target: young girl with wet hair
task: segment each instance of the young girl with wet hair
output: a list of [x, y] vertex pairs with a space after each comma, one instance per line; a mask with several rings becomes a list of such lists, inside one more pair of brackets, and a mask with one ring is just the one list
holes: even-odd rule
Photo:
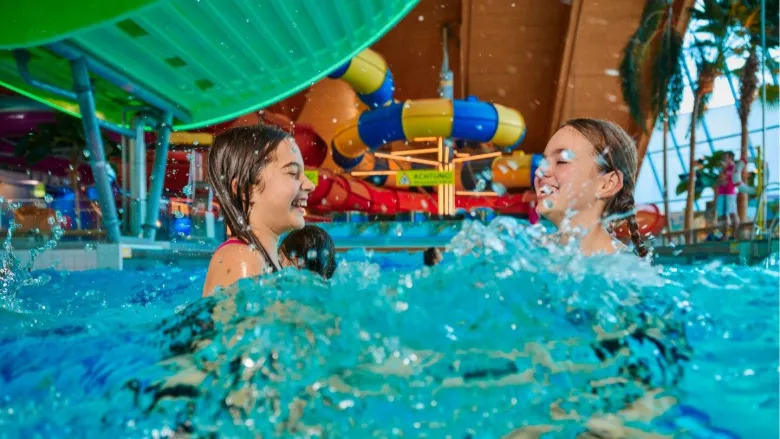
[[575, 230], [581, 230], [580, 247], [584, 254], [606, 253], [611, 254], [624, 247], [613, 238], [610, 232], [613, 226], [625, 219], [637, 254], [643, 258], [648, 252], [639, 231], [634, 212], [635, 205], [633, 196], [638, 168], [638, 153], [634, 140], [621, 128], [610, 121], [583, 118], [569, 120], [555, 133], [546, 146], [544, 162], [535, 175], [535, 188], [538, 200], [536, 211], [557, 226], [565, 237]]
[[305, 226], [304, 214], [309, 193], [314, 189], [314, 184], [304, 176], [304, 165], [300, 150], [290, 134], [276, 127], [260, 125], [234, 128], [215, 137], [208, 157], [208, 177], [224, 215], [231, 237], [217, 249], [210, 262], [204, 286], [203, 296], [212, 295], [216, 287], [227, 287], [242, 278], [258, 276], [265, 272], [278, 270], [280, 266], [277, 249], [280, 235]]

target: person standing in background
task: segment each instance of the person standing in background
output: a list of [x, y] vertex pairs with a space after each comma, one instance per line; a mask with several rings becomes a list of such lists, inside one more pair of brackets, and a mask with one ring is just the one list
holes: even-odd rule
[[737, 198], [738, 188], [741, 184], [741, 172], [738, 171], [734, 153], [730, 151], [726, 151], [723, 156], [723, 161], [721, 167], [720, 177], [718, 181], [716, 205], [717, 207], [717, 214], [720, 224], [724, 229], [723, 234], [725, 238], [729, 233], [729, 226], [732, 227], [731, 239], [738, 239], [739, 231], [739, 217], [737, 213]]

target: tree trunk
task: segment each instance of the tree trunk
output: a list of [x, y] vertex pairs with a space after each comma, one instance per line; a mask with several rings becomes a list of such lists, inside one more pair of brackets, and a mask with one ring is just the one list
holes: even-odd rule
[[[749, 160], [749, 134], [748, 121], [752, 105], [754, 103], [759, 83], [758, 79], [759, 65], [758, 55], [755, 46], [751, 46], [751, 48], [742, 71], [740, 82], [739, 115], [741, 124], [741, 139], [740, 158], [746, 162]], [[741, 223], [746, 221], [748, 198], [748, 194], [740, 192], [737, 197], [737, 206], [739, 218]], [[741, 178], [745, 178], [746, 169], [745, 169]]]
[[[747, 116], [741, 121], [741, 159], [747, 162], [748, 158], [749, 130], [748, 127]], [[748, 194], [743, 192], [738, 192], [737, 197], [737, 212], [741, 223], [745, 223], [747, 216]], [[747, 167], [745, 167], [740, 177], [744, 182], [745, 175], [747, 171]], [[747, 110], [748, 114], [749, 110]]]
[[670, 213], [669, 204], [668, 181], [668, 160], [667, 156], [668, 152], [668, 140], [667, 140], [669, 128], [668, 117], [668, 109], [664, 105], [663, 122], [663, 160], [662, 164], [663, 184], [662, 183], [664, 211], [667, 221], [667, 230], [670, 230], [668, 223]]
[[684, 220], [686, 243], [692, 244], [694, 233], [693, 229], [694, 225], [695, 190], [696, 178], [696, 130], [698, 122], [698, 116], [701, 99], [701, 96], [697, 93], [695, 97], [691, 119], [690, 147], [689, 150], [689, 172], [685, 216], [685, 222]]

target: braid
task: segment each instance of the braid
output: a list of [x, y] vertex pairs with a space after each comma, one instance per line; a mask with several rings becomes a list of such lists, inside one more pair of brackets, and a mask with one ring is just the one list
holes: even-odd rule
[[636, 215], [634, 211], [635, 205], [633, 195], [630, 191], [626, 191], [624, 197], [625, 203], [621, 206], [625, 209], [621, 211], [627, 213], [631, 214], [626, 218], [631, 241], [634, 245], [637, 255], [644, 258], [649, 252], [641, 235], [636, 219]]

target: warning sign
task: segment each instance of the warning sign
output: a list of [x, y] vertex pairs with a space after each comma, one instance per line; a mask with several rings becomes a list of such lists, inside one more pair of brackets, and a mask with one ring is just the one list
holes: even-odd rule
[[304, 173], [307, 178], [316, 186], [318, 183], [318, 174], [319, 176], [318, 170], [305, 170]]
[[411, 187], [434, 186], [444, 184], [454, 184], [455, 182], [454, 171], [420, 170], [411, 170], [407, 171], [398, 171], [396, 174], [396, 185], [403, 187]]

